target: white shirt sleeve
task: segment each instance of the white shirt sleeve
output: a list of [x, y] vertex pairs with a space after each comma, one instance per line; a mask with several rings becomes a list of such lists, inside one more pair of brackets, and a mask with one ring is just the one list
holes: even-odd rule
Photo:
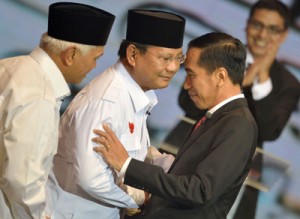
[[[134, 199], [136, 203], [140, 206], [144, 203], [145, 199], [145, 194], [143, 190], [141, 190], [131, 187], [127, 185], [124, 185], [124, 188], [128, 194], [129, 195]], [[129, 156], [123, 165], [120, 171], [121, 172], [117, 172], [118, 176], [123, 179], [121, 180], [123, 181], [126, 171], [130, 162], [132, 158], [130, 157]]]
[[273, 88], [271, 79], [269, 78], [268, 80], [262, 83], [258, 83], [258, 80], [256, 79], [254, 80], [253, 85], [251, 89], [253, 98], [254, 100], [258, 100], [262, 99], [268, 95], [269, 95]]
[[3, 145], [5, 149], [1, 153], [1, 158], [5, 157], [6, 161], [2, 165], [2, 171], [1, 188], [9, 202], [12, 212], [13, 218], [44, 218], [45, 198], [45, 186], [52, 162], [53, 156], [57, 147], [57, 137], [58, 111], [54, 105], [48, 101], [39, 100], [30, 103], [22, 107], [9, 111], [6, 121], [7, 127], [6, 133], [3, 138]]
[[145, 199], [145, 192], [142, 190], [137, 189], [130, 186], [126, 185], [126, 192], [134, 199], [136, 203], [140, 206], [144, 203]]
[[129, 156], [123, 165], [118, 175], [121, 177], [124, 177], [130, 162], [132, 158], [130, 157]]
[[[93, 197], [103, 202], [122, 208], [136, 208], [138, 207], [134, 200], [118, 185], [120, 180], [114, 170], [110, 168], [100, 155], [93, 151], [93, 148], [98, 145], [90, 140], [96, 135], [92, 132], [94, 128], [102, 129], [102, 121], [107, 122], [108, 115], [106, 115], [102, 111], [100, 121], [99, 118], [95, 118], [95, 112], [100, 112], [99, 108], [101, 104], [92, 105], [92, 104], [79, 110], [75, 114], [71, 124], [64, 124], [64, 128], [60, 131], [63, 132], [68, 131], [68, 136], [65, 136], [63, 144], [72, 146], [75, 150], [74, 154], [76, 162], [75, 163], [77, 170], [77, 177], [78, 181], [76, 183], [86, 192]], [[112, 110], [106, 113], [112, 113]], [[66, 123], [71, 122], [67, 120]], [[61, 122], [62, 125], [65, 122]]]
[[[150, 164], [161, 166], [164, 170], [164, 172], [168, 172], [168, 171], [172, 164], [175, 158], [173, 155], [164, 153], [162, 155], [155, 147], [151, 146], [148, 148], [147, 158], [146, 156], [145, 162], [152, 163]], [[130, 157], [129, 156], [123, 165], [119, 173], [118, 172], [118, 176], [123, 177], [125, 176], [127, 169], [132, 158]]]
[[173, 155], [164, 153], [160, 153], [155, 147], [151, 146], [149, 147], [148, 148], [147, 155], [145, 161], [154, 165], [156, 165], [162, 167], [165, 173], [168, 172], [168, 171], [172, 164], [175, 158]]

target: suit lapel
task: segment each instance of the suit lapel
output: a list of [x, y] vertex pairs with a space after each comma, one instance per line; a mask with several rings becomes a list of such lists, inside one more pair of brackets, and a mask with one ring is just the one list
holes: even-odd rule
[[245, 99], [244, 98], [240, 98], [235, 100], [234, 100], [226, 104], [217, 110], [211, 117], [212, 118], [207, 118], [205, 122], [198, 128], [193, 132], [192, 130], [190, 134], [190, 135], [185, 141], [180, 149], [177, 154], [176, 157], [169, 170], [169, 172], [171, 171], [173, 167], [188, 148], [192, 146], [195, 141], [199, 138], [212, 126], [223, 116], [234, 109], [242, 107], [247, 107], [247, 103]]

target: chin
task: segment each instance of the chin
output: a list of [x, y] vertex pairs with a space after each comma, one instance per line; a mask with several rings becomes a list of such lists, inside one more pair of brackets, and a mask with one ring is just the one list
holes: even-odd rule
[[164, 82], [159, 84], [158, 86], [158, 90], [159, 89], [165, 88], [169, 86], [169, 80], [168, 82]]
[[255, 47], [257, 48], [252, 49], [252, 55], [256, 57], [259, 57], [265, 55], [267, 52], [266, 48], [259, 48]]

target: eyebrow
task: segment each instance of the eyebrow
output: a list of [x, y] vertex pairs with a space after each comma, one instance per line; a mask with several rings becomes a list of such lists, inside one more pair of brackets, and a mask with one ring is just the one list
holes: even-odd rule
[[278, 23], [274, 24], [267, 24], [263, 21], [259, 20], [255, 18], [252, 18], [247, 21], [249, 22], [253, 21], [256, 22], [264, 24], [262, 25], [277, 27], [284, 28], [284, 24], [276, 24]]
[[188, 74], [188, 72], [194, 73], [194, 72], [191, 68], [187, 67], [187, 69], [185, 66], [185, 70]]

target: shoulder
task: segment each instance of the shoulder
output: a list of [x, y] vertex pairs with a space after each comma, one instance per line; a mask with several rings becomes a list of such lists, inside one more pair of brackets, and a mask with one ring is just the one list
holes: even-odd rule
[[270, 76], [273, 82], [275, 81], [275, 82], [292, 86], [299, 86], [299, 82], [297, 78], [287, 69], [285, 65], [281, 63], [276, 60], [272, 66], [270, 74]]
[[40, 65], [36, 62], [29, 56], [21, 56], [5, 59], [0, 61], [1, 71], [1, 84], [5, 84], [5, 89], [13, 91], [13, 96], [21, 102], [25, 102], [44, 99], [51, 102], [55, 103], [55, 97], [51, 85], [47, 79], [43, 70]]
[[119, 77], [117, 73], [112, 66], [100, 74], [95, 78], [80, 91], [74, 98], [71, 102], [67, 110], [70, 113], [72, 113], [89, 110], [95, 110], [103, 107], [104, 105], [108, 107], [118, 104], [123, 101], [125, 101], [124, 95], [126, 95], [126, 88], [121, 78]]
[[233, 127], [239, 129], [239, 130], [244, 128], [249, 129], [256, 130], [257, 126], [254, 118], [249, 108], [245, 99], [237, 99], [235, 100], [230, 102], [226, 105], [221, 108], [217, 113], [220, 115], [216, 115], [216, 122], [220, 124], [221, 127]]
[[84, 88], [82, 90], [79, 94], [79, 95], [83, 95], [87, 97], [88, 99], [93, 100], [99, 100], [106, 99], [110, 101], [114, 102], [119, 99], [122, 92], [125, 88], [122, 79], [119, 75], [117, 71], [112, 67], [111, 67], [105, 71], [98, 76], [93, 80]]

